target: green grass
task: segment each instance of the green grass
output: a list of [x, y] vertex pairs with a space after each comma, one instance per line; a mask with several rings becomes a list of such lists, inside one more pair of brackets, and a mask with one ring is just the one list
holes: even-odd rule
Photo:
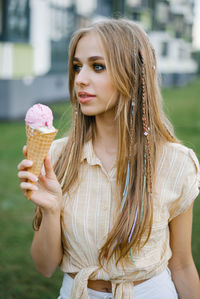
[[[176, 136], [187, 146], [193, 149], [197, 155], [197, 156], [200, 161], [200, 78], [199, 78], [185, 87], [179, 88], [167, 89], [163, 90], [164, 104], [165, 109], [166, 113], [173, 124], [175, 129]], [[194, 204], [193, 230], [192, 239], [192, 245], [193, 255], [197, 269], [200, 275], [200, 225], [199, 221], [200, 209], [200, 203], [199, 201], [200, 197], [199, 195]]]
[[[58, 295], [62, 279], [62, 275], [60, 271], [56, 272], [50, 280], [43, 277], [35, 270], [30, 253], [30, 246], [33, 235], [32, 222], [34, 207], [28, 200], [24, 198], [19, 188], [19, 182], [16, 176], [17, 172], [17, 165], [23, 157], [22, 152], [22, 148], [26, 141], [24, 122], [22, 119], [21, 121], [0, 123], [0, 129], [2, 137], [0, 148], [0, 168], [1, 172], [0, 181], [0, 233], [1, 237], [0, 246], [0, 298], [8, 298], [33, 299], [46, 298], [53, 299]], [[69, 126], [71, 122], [71, 108], [69, 104], [65, 103], [58, 103], [55, 105], [51, 105], [54, 115], [54, 124], [59, 130], [57, 137], [62, 136]]]
[[[0, 233], [1, 237], [0, 246], [0, 297], [9, 299], [13, 298], [26, 299], [36, 299], [38, 298], [53, 299], [57, 298], [62, 279], [62, 274], [59, 270], [49, 279], [42, 277], [35, 269], [30, 254], [30, 247], [33, 235], [33, 231], [31, 226], [34, 207], [30, 202], [23, 197], [19, 187], [19, 182], [17, 178], [17, 165], [23, 156], [21, 150], [26, 141], [24, 125], [24, 120], [19, 121], [0, 123], [1, 138], [0, 151], [0, 169], [1, 173], [0, 180]], [[200, 128], [200, 102], [199, 98], [200, 92], [200, 78], [187, 86], [180, 88], [167, 89], [163, 91], [165, 110], [170, 119], [174, 125], [176, 134], [181, 141], [188, 146], [194, 149], [200, 159], [200, 148], [199, 144]], [[55, 120], [54, 123], [59, 130], [57, 138], [63, 135], [68, 128], [71, 122], [71, 108], [69, 104], [63, 102], [50, 105], [53, 111]], [[194, 210], [193, 241], [192, 243], [194, 259], [200, 274], [200, 226], [199, 222], [200, 208], [199, 200], [196, 200]]]
[[168, 116], [174, 125], [176, 134], [181, 141], [186, 145], [193, 148], [196, 152], [199, 158], [200, 156], [200, 145], [198, 136], [200, 132], [200, 79], [198, 79], [188, 85], [188, 86], [180, 88], [167, 89], [163, 90], [163, 96], [165, 100], [164, 104], [166, 109], [165, 110]]

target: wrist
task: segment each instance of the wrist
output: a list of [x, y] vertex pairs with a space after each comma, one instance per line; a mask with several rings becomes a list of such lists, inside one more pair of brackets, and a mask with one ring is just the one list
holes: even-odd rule
[[55, 196], [57, 197], [52, 197], [52, 200], [51, 198], [49, 204], [42, 207], [42, 211], [43, 215], [51, 215], [56, 216], [60, 215], [61, 211], [62, 196]]
[[49, 208], [42, 208], [41, 207], [43, 216], [54, 216], [54, 217], [58, 216], [60, 217], [61, 212], [61, 208], [59, 207], [53, 207]]

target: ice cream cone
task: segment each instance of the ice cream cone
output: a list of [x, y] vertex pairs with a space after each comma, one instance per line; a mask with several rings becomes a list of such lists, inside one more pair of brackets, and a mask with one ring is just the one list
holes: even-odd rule
[[[55, 129], [55, 131], [48, 133], [43, 133], [39, 130], [31, 128], [29, 125], [26, 125], [27, 145], [27, 159], [33, 161], [33, 166], [28, 169], [31, 172], [36, 176], [38, 177], [40, 175], [44, 160], [46, 157], [49, 151], [51, 145], [56, 135], [57, 131], [57, 129]], [[28, 191], [27, 197], [30, 198], [32, 191], [30, 191], [32, 190]]]

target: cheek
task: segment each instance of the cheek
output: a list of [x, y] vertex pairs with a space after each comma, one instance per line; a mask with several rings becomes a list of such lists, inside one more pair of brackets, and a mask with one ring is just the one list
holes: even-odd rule
[[116, 92], [116, 89], [110, 81], [109, 78], [106, 77], [106, 78], [99, 79], [98, 82], [99, 89], [101, 89], [101, 90], [104, 94], [107, 93], [109, 95], [111, 95]]
[[115, 87], [111, 84], [107, 84], [107, 86], [105, 86], [104, 91], [107, 95], [107, 97], [110, 101], [112, 104], [116, 103], [118, 97], [118, 93]]

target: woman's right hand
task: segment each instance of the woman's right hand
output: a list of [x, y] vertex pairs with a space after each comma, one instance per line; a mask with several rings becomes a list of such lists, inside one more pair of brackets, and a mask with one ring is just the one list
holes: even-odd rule
[[[42, 208], [43, 212], [54, 212], [52, 213], [60, 212], [61, 208], [62, 194], [62, 190], [54, 172], [49, 156], [48, 155], [44, 162], [45, 174], [40, 174], [39, 179], [35, 175], [28, 171], [28, 168], [32, 166], [33, 162], [29, 160], [25, 159], [21, 161], [18, 165], [18, 176], [21, 182], [20, 186], [25, 196], [27, 197], [27, 191], [32, 190], [31, 196], [29, 198], [31, 201]], [[26, 150], [26, 146], [24, 146], [23, 151], [25, 158], [27, 157]], [[27, 182], [28, 179], [31, 182]]]

